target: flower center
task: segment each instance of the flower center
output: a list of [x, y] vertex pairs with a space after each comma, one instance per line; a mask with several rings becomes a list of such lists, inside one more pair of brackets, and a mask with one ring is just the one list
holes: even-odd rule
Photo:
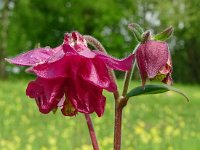
[[74, 32], [70, 33], [66, 33], [65, 36], [64, 43], [68, 44], [72, 47], [77, 47], [74, 49], [78, 50], [76, 49], [80, 47], [87, 47], [87, 43], [83, 36], [81, 35], [77, 32]]
[[64, 108], [64, 111], [65, 115], [70, 116], [72, 116], [76, 114], [76, 110], [72, 104], [67, 97], [65, 101], [63, 108], [64, 106], [63, 110]]
[[162, 81], [162, 80], [166, 78], [166, 74], [164, 74], [158, 73], [152, 80]]

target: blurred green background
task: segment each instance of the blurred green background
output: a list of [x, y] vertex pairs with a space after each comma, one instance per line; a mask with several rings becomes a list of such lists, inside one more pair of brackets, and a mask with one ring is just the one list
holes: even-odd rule
[[[4, 58], [14, 56], [20, 53], [34, 48], [38, 42], [43, 46], [48, 46], [55, 47], [63, 42], [64, 33], [76, 30], [83, 34], [89, 34], [95, 37], [101, 41], [109, 53], [116, 57], [121, 58], [131, 53], [137, 43], [132, 34], [127, 27], [128, 23], [136, 22], [146, 29], [151, 29], [153, 34], [159, 32], [172, 24], [175, 30], [173, 37], [168, 40], [173, 62], [173, 78], [178, 87], [184, 90], [189, 96], [191, 100], [189, 104], [184, 102], [181, 97], [174, 95], [170, 93], [162, 95], [148, 96], [135, 98], [134, 104], [132, 100], [125, 111], [124, 115], [123, 150], [144, 150], [148, 149], [169, 150], [195, 150], [200, 149], [197, 141], [200, 141], [199, 118], [200, 114], [198, 110], [200, 93], [198, 93], [200, 89], [198, 85], [200, 82], [200, 49], [200, 26], [200, 0], [153, 0], [149, 1], [145, 0], [100, 0], [96, 1], [88, 0], [23, 0], [0, 0], [0, 98], [0, 150], [16, 150], [20, 149], [33, 150], [39, 149], [43, 150], [50, 149], [54, 150], [59, 149], [76, 150], [90, 150], [90, 140], [85, 126], [84, 119], [81, 114], [74, 118], [64, 117], [59, 113], [55, 115], [51, 114], [46, 116], [39, 113], [35, 105], [34, 101], [29, 100], [25, 95], [26, 86], [29, 80], [35, 77], [25, 74], [24, 69], [5, 63]], [[100, 142], [100, 145], [103, 150], [112, 149], [113, 119], [113, 103], [111, 95], [108, 94], [105, 116], [100, 119], [93, 115], [95, 125]], [[118, 72], [119, 84], [122, 85], [122, 74]], [[139, 80], [138, 74], [134, 74], [135, 79]], [[140, 82], [131, 84], [132, 87]]]

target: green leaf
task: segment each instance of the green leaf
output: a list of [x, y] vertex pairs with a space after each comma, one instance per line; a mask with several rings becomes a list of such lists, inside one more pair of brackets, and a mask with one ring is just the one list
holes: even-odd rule
[[170, 38], [173, 33], [174, 30], [173, 27], [171, 27], [171, 26], [167, 28], [160, 33], [157, 34], [152, 36], [152, 39], [155, 40], [164, 41]]
[[138, 42], [141, 42], [142, 38], [142, 35], [144, 32], [143, 28], [139, 25], [135, 23], [132, 23], [128, 25], [128, 27], [133, 33]]
[[135, 96], [143, 95], [154, 94], [165, 93], [163, 92], [171, 91], [175, 92], [181, 95], [185, 98], [186, 98], [187, 101], [189, 101], [188, 97], [182, 92], [178, 89], [175, 88], [171, 86], [163, 85], [145, 85], [144, 87], [140, 86], [133, 89], [125, 96], [128, 98]]
[[137, 33], [143, 34], [144, 30], [143, 29], [139, 24], [135, 23], [130, 23], [129, 25], [128, 23], [128, 28], [131, 30], [135, 29], [139, 32]]

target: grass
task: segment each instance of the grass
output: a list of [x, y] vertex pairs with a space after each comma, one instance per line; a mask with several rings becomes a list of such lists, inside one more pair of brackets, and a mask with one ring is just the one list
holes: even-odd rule
[[[130, 100], [124, 111], [123, 118], [123, 139], [122, 150], [195, 150], [200, 149], [199, 140], [200, 142], [200, 113], [199, 109], [200, 99], [200, 86], [192, 86], [174, 85], [187, 93], [191, 100], [189, 104], [180, 96], [171, 92], [156, 95], [136, 97]], [[59, 111], [54, 115], [51, 113], [47, 115], [40, 114], [34, 101], [25, 96], [25, 91], [28, 81], [19, 79], [20, 80], [10, 80], [4, 81], [0, 80], [0, 150], [81, 150], [92, 150], [87, 128], [83, 115], [81, 113], [76, 117], [63, 117]], [[101, 150], [112, 150], [113, 138], [113, 126], [114, 114], [113, 99], [111, 94], [105, 92], [107, 99], [106, 111], [103, 117], [99, 118], [94, 114], [92, 116], [99, 141]], [[119, 84], [122, 88], [122, 82], [120, 79]], [[132, 86], [139, 83], [131, 83]]]

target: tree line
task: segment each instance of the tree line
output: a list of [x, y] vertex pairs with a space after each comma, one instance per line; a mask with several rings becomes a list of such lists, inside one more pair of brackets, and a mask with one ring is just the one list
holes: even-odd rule
[[147, 1], [143, 0], [104, 0], [98, 1], [84, 0], [58, 0], [54, 1], [42, 0], [0, 0], [0, 74], [1, 77], [6, 76], [6, 68], [9, 64], [5, 64], [4, 59], [6, 57], [14, 56], [17, 54], [34, 48], [38, 42], [42, 46], [49, 46], [54, 47], [62, 43], [62, 40], [65, 32], [78, 31], [82, 34], [88, 34], [92, 35], [101, 41], [110, 54], [120, 58], [131, 52], [136, 44], [137, 44], [132, 34], [127, 27], [127, 23], [135, 22], [147, 29], [152, 29], [152, 33], [158, 32], [171, 25], [173, 26], [175, 30], [174, 35], [169, 42], [172, 55], [174, 70], [173, 77], [175, 81], [187, 83], [200, 83], [200, 71], [197, 66], [200, 66], [200, 59], [198, 58], [200, 55], [200, 35], [199, 37], [200, 30], [199, 25], [200, 11], [198, 11], [200, 7], [199, 0], [168, 0], [164, 1], [156, 0]]

